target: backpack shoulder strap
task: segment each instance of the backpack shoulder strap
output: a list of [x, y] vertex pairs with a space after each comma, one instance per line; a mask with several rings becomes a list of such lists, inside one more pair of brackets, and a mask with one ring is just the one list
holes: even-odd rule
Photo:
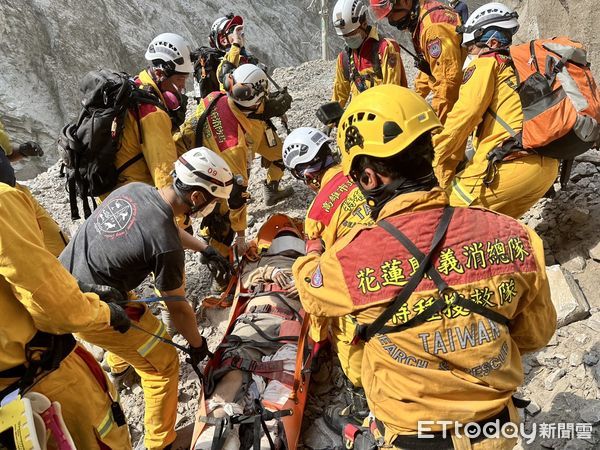
[[202, 146], [203, 136], [203, 129], [207, 119], [209, 115], [216, 105], [219, 100], [226, 94], [222, 92], [215, 97], [205, 109], [199, 118], [195, 130], [195, 147], [199, 147]]
[[[383, 78], [382, 68], [381, 65], [381, 61], [383, 57], [383, 53], [382, 48], [385, 49], [389, 43], [386, 38], [382, 38], [382, 39], [373, 44], [371, 52], [372, 52], [372, 64], [373, 70], [375, 74], [378, 78]], [[385, 45], [382, 44], [385, 43]]]
[[531, 40], [529, 44], [530, 54], [530, 58], [535, 67], [537, 72], [540, 72], [540, 70], [537, 59], [535, 48], [535, 40]]
[[351, 50], [350, 48], [346, 46], [342, 52], [341, 51], [342, 65], [343, 71], [345, 79], [349, 81], [350, 79], [350, 66]]
[[143, 153], [139, 153], [124, 163], [124, 164], [117, 168], [117, 174], [119, 175], [127, 169], [138, 161], [142, 159], [143, 159]]

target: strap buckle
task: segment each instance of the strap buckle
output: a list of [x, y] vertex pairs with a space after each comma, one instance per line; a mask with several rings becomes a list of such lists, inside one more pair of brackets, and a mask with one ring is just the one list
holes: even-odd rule
[[366, 337], [366, 333], [368, 326], [369, 325], [363, 324], [358, 324], [355, 328], [354, 335], [351, 342], [351, 345], [357, 345], [361, 343], [361, 342], [365, 342], [367, 341]]
[[256, 370], [258, 363], [253, 360], [242, 358], [236, 355], [232, 359], [231, 366], [247, 372], [253, 372]]

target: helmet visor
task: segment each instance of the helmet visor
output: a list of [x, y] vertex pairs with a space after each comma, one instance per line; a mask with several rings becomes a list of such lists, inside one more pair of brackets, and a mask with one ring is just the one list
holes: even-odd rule
[[248, 101], [253, 99], [262, 94], [266, 94], [268, 89], [268, 82], [264, 81], [261, 81], [256, 83], [236, 83], [232, 89], [232, 94], [235, 99], [242, 101]]
[[377, 20], [380, 20], [388, 16], [391, 11], [393, 7], [393, 2], [390, 0], [371, 0], [370, 3], [371, 8], [374, 15]]

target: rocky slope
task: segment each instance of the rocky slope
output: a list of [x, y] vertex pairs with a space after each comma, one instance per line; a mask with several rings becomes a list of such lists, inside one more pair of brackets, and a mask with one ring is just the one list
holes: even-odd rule
[[[272, 67], [295, 65], [320, 56], [320, 18], [315, 7], [308, 8], [310, 1], [243, 0], [228, 4], [209, 0], [200, 1], [184, 0], [102, 0], [91, 2], [76, 2], [65, 0], [4, 0], [0, 4], [0, 118], [15, 141], [34, 140], [41, 142], [47, 151], [46, 159], [34, 164], [47, 167], [55, 161], [54, 141], [63, 125], [74, 117], [78, 109], [78, 81], [88, 70], [104, 67], [135, 73], [146, 64], [143, 56], [150, 39], [162, 32], [176, 32], [187, 38], [192, 46], [206, 45], [210, 25], [215, 18], [232, 11], [242, 15], [247, 20], [246, 32], [249, 48], [262, 60]], [[31, 163], [29, 169], [20, 171], [21, 178], [31, 177]], [[332, 47], [340, 44], [332, 38]]]
[[[187, 0], [102, 0], [94, 2], [74, 2], [66, 0], [6, 0], [0, 3], [0, 65], [0, 118], [15, 141], [38, 140], [48, 152], [44, 159], [24, 165], [18, 163], [17, 170], [20, 179], [30, 178], [56, 161], [55, 140], [61, 127], [75, 116], [78, 108], [78, 82], [87, 71], [101, 66], [134, 73], [146, 64], [142, 56], [148, 43], [157, 33], [168, 31], [180, 33], [194, 46], [205, 44], [210, 24], [218, 16], [234, 10], [246, 17], [249, 48], [272, 67], [296, 65], [320, 56], [319, 1], [305, 0], [298, 1], [242, 0], [226, 7], [212, 0], [197, 1]], [[539, 1], [507, 0], [520, 11], [523, 25], [517, 39], [523, 41], [533, 37], [567, 34], [588, 44], [594, 65], [600, 64], [600, 42], [594, 26], [600, 18], [596, 0], [557, 0]], [[341, 42], [330, 29], [329, 41], [330, 57], [334, 56]], [[469, 0], [471, 11], [485, 1]], [[399, 37], [397, 32], [384, 27], [386, 33]], [[336, 0], [327, 0], [330, 12]], [[404, 33], [400, 39], [408, 45]]]

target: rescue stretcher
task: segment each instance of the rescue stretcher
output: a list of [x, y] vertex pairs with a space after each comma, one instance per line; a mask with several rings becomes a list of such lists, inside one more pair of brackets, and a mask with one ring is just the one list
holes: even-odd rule
[[[223, 340], [205, 367], [204, 376], [205, 383], [199, 403], [190, 449], [295, 449], [298, 445], [307, 397], [311, 364], [315, 349], [314, 343], [308, 336], [310, 318], [301, 308], [299, 299], [288, 296], [283, 288], [267, 276], [268, 271], [289, 270], [295, 259], [302, 254], [299, 250], [303, 226], [286, 215], [273, 215], [260, 229], [257, 239], [257, 259], [253, 261], [245, 257], [238, 266], [238, 276], [227, 328]], [[290, 243], [295, 249], [284, 247]]]

